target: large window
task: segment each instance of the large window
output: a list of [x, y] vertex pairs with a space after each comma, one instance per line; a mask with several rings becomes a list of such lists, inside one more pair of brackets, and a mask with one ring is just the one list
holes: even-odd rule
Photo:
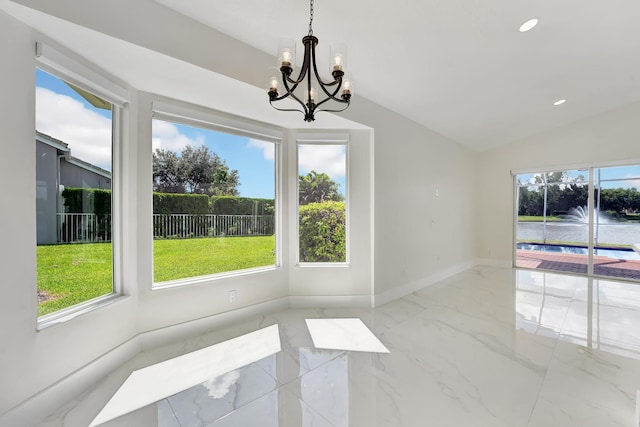
[[38, 293], [38, 315], [43, 316], [114, 292], [112, 229], [112, 181], [114, 138], [114, 114], [116, 107], [90, 90], [71, 83], [66, 79], [36, 68], [36, 136], [35, 140], [36, 150], [37, 287]]
[[332, 142], [298, 142], [298, 169], [299, 259], [299, 263], [347, 263], [347, 212], [346, 205], [347, 147], [346, 142]]
[[154, 282], [165, 285], [191, 278], [276, 266], [275, 216], [276, 202], [275, 170], [276, 142], [245, 134], [223, 132], [214, 125], [209, 126], [178, 121], [157, 113], [153, 123], [153, 192]]
[[640, 165], [619, 167], [597, 168], [517, 175], [516, 180], [517, 197], [516, 266], [640, 280], [640, 256], [632, 249], [640, 240]]

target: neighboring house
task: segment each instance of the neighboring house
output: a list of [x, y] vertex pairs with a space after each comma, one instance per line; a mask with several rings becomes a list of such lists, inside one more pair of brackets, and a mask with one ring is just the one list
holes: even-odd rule
[[111, 172], [71, 156], [71, 150], [67, 144], [46, 134], [36, 132], [36, 180], [37, 244], [49, 244], [58, 242], [60, 224], [59, 215], [64, 213], [64, 207], [62, 193], [65, 187], [111, 189]]

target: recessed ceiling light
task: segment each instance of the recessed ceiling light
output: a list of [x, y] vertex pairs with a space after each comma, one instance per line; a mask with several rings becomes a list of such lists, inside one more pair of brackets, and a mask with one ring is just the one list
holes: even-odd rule
[[556, 101], [552, 104], [555, 106], [558, 106], [564, 104], [566, 101], [566, 99], [561, 99]]
[[519, 29], [520, 32], [526, 32], [532, 29], [538, 24], [539, 20], [537, 18], [533, 18], [528, 20], [521, 25]]

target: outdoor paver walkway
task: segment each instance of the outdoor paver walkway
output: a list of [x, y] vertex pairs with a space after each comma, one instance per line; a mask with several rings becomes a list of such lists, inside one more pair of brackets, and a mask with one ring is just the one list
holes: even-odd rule
[[[517, 250], [517, 254], [516, 267], [550, 270], [582, 274], [587, 274], [587, 269], [588, 257], [585, 255], [523, 250]], [[640, 280], [640, 261], [626, 260], [621, 260], [600, 256], [594, 256], [594, 275], [636, 280]]]

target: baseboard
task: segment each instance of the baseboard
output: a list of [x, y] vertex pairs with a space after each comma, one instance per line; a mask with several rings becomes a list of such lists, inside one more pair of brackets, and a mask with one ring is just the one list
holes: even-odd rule
[[225, 326], [237, 321], [264, 314], [288, 309], [290, 306], [288, 296], [265, 302], [221, 313], [203, 318], [190, 321], [142, 333], [138, 337], [140, 341], [142, 350], [144, 351], [159, 347], [176, 341], [182, 339], [200, 335], [219, 327]]
[[512, 264], [511, 261], [500, 260], [479, 258], [474, 261], [474, 266], [484, 266], [502, 268], [512, 268]]
[[441, 271], [434, 274], [378, 294], [373, 297], [374, 307], [380, 306], [384, 304], [403, 297], [406, 295], [437, 283], [447, 278], [460, 273], [469, 269], [475, 265], [475, 261], [469, 261]]
[[369, 295], [352, 295], [350, 296], [290, 296], [289, 299], [291, 308], [348, 308], [346, 307], [355, 308], [372, 308], [372, 297]]
[[0, 416], [0, 426], [16, 426], [25, 427], [37, 425], [68, 403], [76, 398], [96, 383], [101, 381], [109, 374], [142, 352], [177, 340], [204, 333], [216, 327], [225, 325], [238, 320], [289, 308], [289, 298], [285, 297], [258, 304], [163, 328], [156, 330], [141, 333], [31, 397]]

